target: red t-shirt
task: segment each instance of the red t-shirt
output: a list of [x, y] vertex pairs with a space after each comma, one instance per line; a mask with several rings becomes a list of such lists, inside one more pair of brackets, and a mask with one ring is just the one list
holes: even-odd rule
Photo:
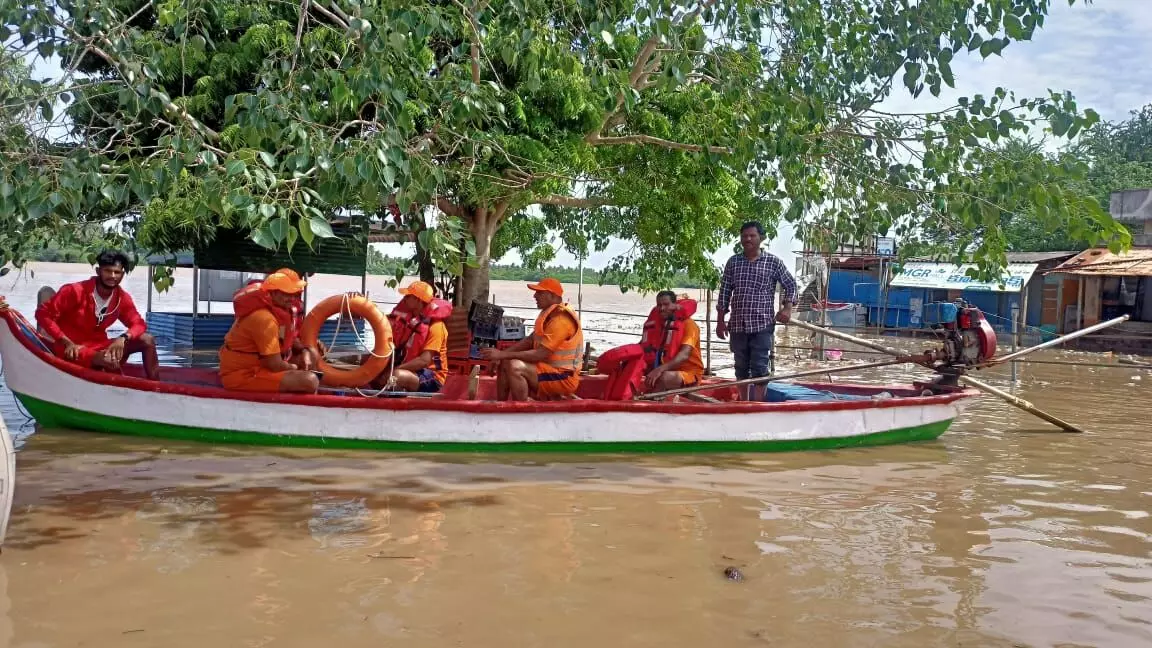
[[54, 345], [62, 347], [62, 338], [66, 337], [77, 345], [100, 345], [108, 342], [107, 329], [117, 320], [128, 328], [127, 334], [132, 340], [146, 333], [147, 326], [127, 292], [118, 286], [114, 289], [105, 306], [102, 319], [97, 317], [96, 302], [93, 296], [97, 281], [95, 277], [84, 281], [63, 285], [52, 298], [39, 306], [36, 311], [37, 324], [47, 336], [53, 339]]

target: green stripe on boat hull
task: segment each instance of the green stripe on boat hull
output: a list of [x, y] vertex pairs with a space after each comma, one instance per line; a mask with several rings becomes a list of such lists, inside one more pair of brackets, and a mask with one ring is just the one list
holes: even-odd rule
[[559, 452], [687, 453], [708, 452], [777, 452], [832, 449], [862, 446], [883, 445], [933, 440], [942, 435], [951, 424], [951, 420], [860, 436], [798, 440], [752, 441], [590, 442], [536, 442], [502, 443], [416, 442], [382, 441], [295, 435], [280, 435], [171, 425], [91, 413], [16, 394], [40, 426], [68, 428], [145, 437], [155, 437], [204, 442], [270, 446], [439, 452], [529, 452], [536, 453]]

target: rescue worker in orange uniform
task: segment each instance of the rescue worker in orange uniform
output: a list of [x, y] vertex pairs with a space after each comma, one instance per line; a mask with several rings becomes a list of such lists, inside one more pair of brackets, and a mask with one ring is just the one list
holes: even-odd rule
[[298, 344], [300, 297], [307, 283], [292, 269], [281, 269], [268, 275], [263, 281], [251, 284], [237, 292], [233, 299], [236, 319], [226, 336], [220, 352], [220, 381], [227, 390], [260, 392], [317, 393], [320, 378], [312, 370], [318, 357], [317, 350], [304, 348]]
[[544, 278], [539, 283], [527, 285], [534, 293], [536, 303], [541, 312], [536, 321], [532, 335], [505, 350], [485, 349], [481, 353], [487, 360], [500, 362], [497, 377], [497, 395], [499, 400], [526, 401], [531, 397], [540, 400], [550, 400], [575, 394], [579, 386], [584, 344], [579, 315], [564, 302], [562, 284], [554, 278]]
[[401, 363], [392, 370], [391, 381], [383, 384], [388, 378], [388, 371], [383, 372], [373, 384], [378, 387], [409, 392], [434, 393], [440, 392], [448, 375], [448, 332], [444, 321], [452, 313], [452, 305], [447, 301], [435, 298], [434, 288], [426, 282], [417, 281], [397, 291], [404, 297], [389, 316], [396, 352], [393, 361]]
[[645, 369], [644, 388], [646, 392], [667, 390], [696, 385], [703, 378], [704, 370], [700, 348], [700, 327], [690, 318], [695, 311], [695, 301], [685, 298], [678, 299], [673, 291], [665, 290], [657, 294], [657, 305], [644, 325], [642, 344], [644, 348]]

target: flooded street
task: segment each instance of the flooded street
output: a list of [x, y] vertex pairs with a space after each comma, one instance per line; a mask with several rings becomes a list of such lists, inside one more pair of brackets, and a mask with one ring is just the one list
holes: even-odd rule
[[[33, 428], [6, 389], [0, 390], [0, 410], [18, 443], [16, 501], [0, 561], [0, 646], [39, 648], [82, 646], [419, 647], [771, 646], [775, 647], [1152, 646], [1152, 372], [1129, 368], [1021, 363], [1018, 395], [1090, 432], [1066, 435], [997, 400], [979, 398], [938, 442], [809, 453], [667, 456], [404, 454], [219, 446]], [[38, 286], [83, 278], [72, 268], [44, 264], [34, 280], [0, 278], [0, 294], [31, 318]], [[584, 305], [588, 310], [646, 313], [652, 298], [585, 286]], [[924, 373], [902, 367], [836, 377], [843, 382], [904, 382]], [[588, 313], [584, 323], [593, 329], [639, 331], [640, 320]], [[190, 280], [182, 274], [174, 293], [156, 301], [157, 308], [189, 310]], [[359, 288], [358, 277], [315, 281], [313, 298]], [[530, 305], [523, 283], [495, 285], [499, 304]], [[1109, 362], [1101, 355], [1052, 350], [1034, 357], [1067, 362]], [[807, 369], [811, 362], [781, 349], [776, 370]], [[599, 350], [633, 338], [597, 333], [588, 335]], [[127, 286], [144, 310], [143, 271], [132, 274]], [[391, 302], [396, 295], [372, 277], [371, 296]], [[779, 342], [803, 347], [808, 335], [791, 329]], [[1008, 390], [1007, 368], [980, 377]], [[919, 349], [930, 341], [888, 339], [892, 344]], [[726, 567], [738, 567], [744, 580], [725, 578]]]

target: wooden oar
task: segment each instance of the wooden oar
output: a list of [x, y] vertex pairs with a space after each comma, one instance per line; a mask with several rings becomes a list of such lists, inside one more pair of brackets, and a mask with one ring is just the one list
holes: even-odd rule
[[1144, 363], [1128, 359], [1120, 358], [1122, 359], [1118, 359], [1118, 363], [1122, 365], [1129, 366], [1140, 369], [1152, 369], [1152, 364]]
[[829, 368], [814, 369], [791, 373], [716, 383], [704, 384], [645, 394], [638, 396], [635, 400], [654, 400], [671, 396], [686, 394], [729, 387], [760, 384], [780, 380], [809, 376], [845, 372], [860, 369], [875, 368], [907, 363], [921, 363], [926, 360], [923, 356], [897, 357], [897, 359]]
[[[963, 375], [958, 377], [960, 382], [1000, 398], [1012, 405], [1030, 413], [1068, 432], [1080, 433], [1084, 431], [1071, 424], [1041, 410], [1026, 401], [976, 379]], [[818, 332], [892, 355], [899, 356], [900, 352], [894, 349], [834, 330], [817, 326], [804, 322], [793, 320], [789, 324]]]
[[1058, 337], [1046, 342], [1011, 353], [1007, 355], [990, 359], [979, 366], [988, 366], [1008, 362], [1043, 349], [1049, 348], [1080, 337], [1123, 323], [1129, 319], [1129, 315], [1125, 315]]

